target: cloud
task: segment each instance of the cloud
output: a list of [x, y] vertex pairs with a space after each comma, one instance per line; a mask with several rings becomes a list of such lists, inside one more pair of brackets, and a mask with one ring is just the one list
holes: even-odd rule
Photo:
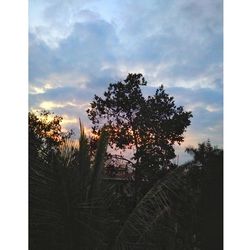
[[128, 73], [143, 73], [148, 83], [148, 87], [143, 88], [145, 95], [152, 95], [159, 84], [164, 84], [167, 92], [175, 98], [177, 105], [183, 105], [185, 109], [192, 110], [194, 116], [191, 125], [186, 134], [186, 141], [192, 144], [200, 142], [209, 138], [217, 144], [222, 146], [223, 98], [223, 49], [222, 0], [187, 1], [183, 0], [176, 1], [170, 0], [117, 1], [111, 0], [91, 1], [71, 0], [39, 1], [31, 0], [31, 10], [29, 42], [29, 102], [31, 109], [46, 107], [57, 113], [67, 117], [68, 121], [64, 126], [77, 128], [76, 118], [81, 116], [85, 124], [90, 125], [85, 112], [87, 105], [93, 98], [94, 94], [102, 95], [109, 83], [125, 79]]
[[[130, 2], [126, 5], [127, 9], [124, 13], [124, 27], [121, 32], [124, 44], [128, 44], [126, 53], [127, 55], [127, 61], [131, 61], [134, 65], [139, 64], [143, 64], [150, 79], [167, 79], [175, 84], [177, 81], [180, 86], [180, 79], [187, 82], [192, 86], [205, 86], [209, 85], [209, 80], [212, 80], [211, 86], [214, 87], [213, 82], [216, 82], [217, 78], [222, 78], [222, 71], [221, 66], [223, 54], [222, 33], [222, 1], [204, 1], [200, 2], [194, 1], [146, 1], [143, 7], [140, 1], [135, 4]], [[197, 78], [202, 79], [207, 78], [208, 80], [197, 82]], [[207, 77], [214, 75], [216, 71], [216, 78]]]
[[115, 31], [113, 26], [103, 20], [97, 20], [94, 22], [80, 23], [76, 23], [70, 36], [63, 40], [61, 42], [59, 47], [55, 49], [51, 48], [43, 41], [38, 38], [34, 32], [30, 34], [29, 60], [30, 72], [30, 81], [36, 84], [40, 84], [52, 76], [58, 76], [65, 82], [64, 78], [65, 74], [70, 84], [74, 84], [76, 83], [75, 79], [70, 79], [70, 77], [75, 78], [78, 76], [77, 82], [82, 76], [82, 79], [91, 79], [91, 84], [98, 84], [100, 78], [107, 78], [108, 75], [114, 75], [116, 71], [114, 67], [110, 72], [108, 65], [115, 65], [117, 56], [119, 53], [118, 48], [119, 40], [116, 36]]
[[[51, 17], [51, 27], [45, 29], [48, 34], [51, 28], [57, 28], [58, 24], [70, 31], [66, 38], [60, 40], [57, 49], [48, 50], [48, 46], [41, 43], [35, 48], [31, 48], [31, 58], [42, 58], [37, 63], [32, 60], [30, 64], [37, 66], [32, 72], [42, 73], [49, 72], [48, 68], [41, 66], [43, 61], [53, 72], [57, 71], [61, 72], [68, 71], [73, 73], [86, 72], [92, 77], [104, 78], [107, 74], [111, 75], [110, 79], [132, 72], [145, 72], [145, 76], [152, 82], [167, 81], [172, 86], [207, 87], [216, 88], [222, 81], [222, 34], [221, 1], [203, 1], [199, 4], [195, 1], [161, 1], [131, 2], [120, 4], [123, 11], [111, 13], [114, 20], [120, 18], [120, 27], [101, 18], [101, 14], [87, 8], [88, 1], [82, 2], [82, 8], [74, 13], [80, 2], [76, 1], [70, 4], [65, 0], [61, 4], [57, 1], [45, 9], [45, 17]], [[67, 27], [67, 22], [63, 22], [65, 16], [71, 16], [71, 28]], [[35, 34], [39, 38], [39, 27], [36, 27]], [[112, 2], [112, 6], [118, 3]], [[54, 10], [55, 14], [51, 15]]]

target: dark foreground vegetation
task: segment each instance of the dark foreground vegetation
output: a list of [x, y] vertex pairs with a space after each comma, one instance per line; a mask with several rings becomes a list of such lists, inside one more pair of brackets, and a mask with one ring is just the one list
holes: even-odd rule
[[29, 112], [29, 250], [111, 250], [136, 249], [161, 250], [217, 250], [222, 249], [223, 177], [223, 151], [211, 145], [209, 141], [199, 144], [197, 148], [186, 148], [187, 152], [193, 155], [193, 160], [178, 167], [171, 162], [175, 157], [173, 145], [184, 141], [183, 133], [190, 124], [191, 112], [185, 112], [183, 107], [176, 107], [173, 97], [169, 96], [161, 86], [153, 96], [144, 97], [141, 90], [146, 82], [141, 74], [129, 74], [125, 81], [109, 85], [103, 97], [95, 96], [87, 113], [93, 124], [92, 136], [87, 137], [80, 121], [80, 136], [77, 146], [71, 139], [72, 131], [63, 134], [60, 124], [63, 118], [44, 111], [39, 115]]

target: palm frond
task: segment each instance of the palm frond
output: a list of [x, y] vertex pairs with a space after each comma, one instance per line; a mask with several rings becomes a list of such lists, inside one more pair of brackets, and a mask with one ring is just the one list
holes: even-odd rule
[[100, 136], [100, 138], [98, 142], [98, 145], [96, 153], [95, 158], [93, 169], [92, 176], [90, 184], [89, 200], [93, 200], [93, 199], [96, 195], [99, 189], [101, 181], [101, 176], [104, 166], [104, 161], [106, 153], [108, 142], [108, 132], [104, 130], [103, 130]]
[[169, 174], [162, 180], [155, 185], [141, 200], [135, 208], [122, 227], [119, 233], [116, 238], [113, 249], [117, 250], [134, 249], [146, 249], [147, 244], [145, 240], [147, 233], [151, 232], [153, 228], [162, 217], [169, 218], [169, 223], [168, 227], [170, 231], [175, 232], [175, 225], [172, 219], [175, 212], [173, 209], [173, 204], [174, 200], [181, 199], [182, 194], [180, 191], [180, 187], [183, 183], [180, 173], [179, 169], [173, 171]]
[[89, 149], [88, 140], [85, 134], [84, 127], [83, 127], [80, 119], [79, 118], [80, 129], [79, 148], [79, 163], [80, 175], [82, 179], [82, 186], [85, 187], [86, 187], [87, 183], [86, 184], [90, 170], [90, 154]]

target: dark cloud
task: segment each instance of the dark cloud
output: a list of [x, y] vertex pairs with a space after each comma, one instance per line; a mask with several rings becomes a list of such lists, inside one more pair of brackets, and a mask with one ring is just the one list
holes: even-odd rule
[[35, 34], [30, 33], [29, 36], [29, 78], [30, 82], [34, 82], [38, 85], [37, 79], [46, 77], [48, 75], [53, 72], [57, 70], [57, 67], [55, 63], [56, 59], [51, 49], [42, 41], [37, 38]]
[[116, 65], [116, 58], [119, 52], [117, 48], [119, 41], [117, 37], [113, 26], [103, 20], [97, 20], [94, 22], [80, 23], [76, 23], [70, 36], [61, 41], [59, 48], [53, 49], [51, 48], [42, 41], [36, 38], [36, 34], [30, 34], [29, 62], [30, 68], [30, 80], [32, 83], [39, 84], [41, 78], [45, 80], [52, 74], [62, 74], [62, 77], [67, 72], [73, 75], [76, 74], [81, 74], [90, 79], [91, 85], [100, 82], [100, 78], [107, 79], [107, 76], [114, 76], [116, 70], [111, 71], [105, 68], [105, 65]]
[[69, 37], [61, 42], [58, 54], [65, 56], [64, 61], [65, 65], [70, 68], [66, 69], [73, 69], [76, 67], [80, 69], [92, 71], [97, 70], [97, 66], [101, 68], [102, 63], [108, 62], [115, 63], [116, 56], [116, 52], [117, 45], [119, 41], [116, 36], [114, 29], [110, 24], [102, 20], [94, 22], [82, 23], [76, 23], [72, 33]]

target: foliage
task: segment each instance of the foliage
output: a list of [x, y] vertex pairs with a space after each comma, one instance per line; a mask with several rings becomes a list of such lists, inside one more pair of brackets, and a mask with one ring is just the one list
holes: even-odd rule
[[[82, 249], [82, 245], [87, 247], [84, 249], [104, 249], [107, 243], [106, 235], [109, 230], [103, 230], [112, 221], [106, 212], [104, 217], [102, 212], [104, 208], [99, 198], [104, 191], [100, 188], [102, 171], [107, 143], [107, 135], [105, 130], [100, 138], [93, 166], [89, 159], [88, 142], [81, 127], [80, 145], [79, 150], [71, 146], [66, 140], [56, 151], [50, 152], [51, 156], [50, 161], [44, 160], [48, 157], [41, 157], [37, 154], [30, 152], [29, 173], [29, 213], [30, 249], [38, 249], [73, 250]], [[43, 151], [44, 155], [50, 151]], [[89, 189], [94, 191], [89, 193]], [[88, 248], [90, 246], [94, 248]]]
[[158, 88], [153, 96], [144, 97], [141, 88], [147, 84], [142, 74], [129, 74], [123, 82], [119, 82], [109, 85], [108, 90], [104, 92], [104, 97], [100, 97], [95, 95], [94, 100], [91, 104], [91, 108], [87, 110], [88, 115], [93, 124], [93, 133], [98, 135], [104, 125], [109, 128], [110, 138], [110, 146], [115, 149], [134, 149], [134, 153], [129, 161], [133, 163], [133, 167], [135, 170], [135, 176], [136, 182], [142, 180], [153, 183], [165, 174], [168, 169], [173, 165], [170, 160], [175, 157], [173, 146], [175, 142], [180, 144], [184, 139], [183, 134], [190, 124], [191, 112], [185, 112], [182, 106], [176, 107], [174, 99], [167, 94], [162, 86]]
[[[91, 141], [85, 134], [80, 120], [80, 130], [79, 147], [75, 147], [73, 143], [66, 139], [52, 141], [54, 132], [48, 129], [48, 120], [43, 124], [34, 118], [30, 130], [33, 134], [29, 141], [29, 248], [33, 250], [78, 250], [83, 249], [90, 250], [94, 249], [99, 250], [138, 250], [142, 249], [155, 250], [161, 249], [176, 250], [197, 250], [222, 249], [223, 175], [223, 151], [211, 145], [209, 141], [199, 144], [197, 148], [190, 148], [186, 150], [194, 156], [194, 160], [168, 172], [143, 194], [137, 195], [134, 189], [129, 188], [136, 183], [136, 179], [117, 180], [116, 178], [107, 178], [103, 175], [109, 134], [113, 131], [108, 127], [104, 127], [97, 139], [95, 155], [91, 152]], [[55, 121], [54, 127], [58, 133], [62, 130]], [[146, 178], [142, 179], [142, 183], [147, 182]], [[136, 196], [137, 204], [133, 203]], [[40, 129], [43, 125], [47, 129]]]
[[175, 245], [177, 234], [176, 228], [182, 213], [177, 204], [182, 204], [186, 196], [183, 179], [182, 169], [176, 169], [161, 180], [142, 198], [134, 209], [127, 210], [127, 207], [116, 206], [116, 204], [122, 204], [124, 196], [120, 196], [121, 192], [117, 187], [124, 188], [124, 184], [110, 180], [105, 182], [102, 175], [105, 153], [107, 145], [107, 132], [103, 131], [100, 136], [95, 158], [91, 160], [88, 140], [80, 123], [81, 132], [79, 142], [79, 149], [72, 147], [69, 141], [65, 141], [52, 156], [51, 161], [44, 161], [45, 157], [38, 157], [33, 153], [29, 165], [29, 183], [30, 187], [29, 204], [30, 249], [40, 250], [45, 249], [65, 250], [92, 249], [158, 249], [163, 248], [174, 249], [173, 244]]
[[121, 228], [115, 240], [114, 249], [120, 250], [127, 249], [175, 249], [179, 220], [183, 215], [177, 205], [178, 204], [182, 204], [187, 194], [183, 188], [185, 181], [182, 169], [176, 169], [157, 182], [138, 203], [138, 204], [130, 214], [124, 224]]
[[195, 213], [196, 217], [195, 222], [195, 229], [194, 233], [196, 236], [196, 241], [199, 242], [200, 248], [206, 250], [211, 249], [215, 249], [219, 250], [223, 248], [223, 150], [211, 145], [209, 140], [206, 142], [200, 143], [197, 148], [190, 147], [185, 150], [194, 156], [194, 160], [186, 165], [188, 178], [191, 188], [190, 193], [195, 201], [195, 206], [196, 210]]
[[29, 139], [30, 151], [36, 152], [40, 154], [40, 156], [49, 156], [52, 151], [54, 151], [73, 134], [73, 131], [65, 132], [62, 131], [61, 123], [63, 119], [61, 116], [55, 115], [48, 111], [44, 110], [37, 114], [33, 112], [29, 112], [28, 116], [29, 124]]
[[193, 155], [195, 163], [200, 164], [203, 166], [205, 166], [210, 158], [214, 156], [218, 156], [222, 154], [223, 153], [222, 150], [212, 146], [209, 139], [208, 141], [198, 144], [198, 148], [191, 147], [187, 147], [186, 150], [186, 152], [192, 155]]

